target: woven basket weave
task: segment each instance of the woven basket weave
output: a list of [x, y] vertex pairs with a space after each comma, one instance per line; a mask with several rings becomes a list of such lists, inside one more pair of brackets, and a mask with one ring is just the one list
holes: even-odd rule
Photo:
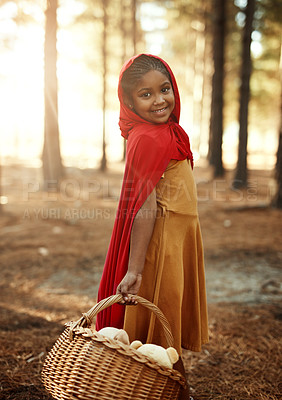
[[[122, 295], [114, 295], [101, 301], [93, 307], [75, 323], [68, 323], [66, 328], [46, 357], [42, 371], [42, 380], [45, 387], [55, 399], [60, 400], [139, 400], [178, 399], [180, 388], [185, 386], [185, 381], [183, 377], [178, 371], [164, 367], [131, 347], [120, 342], [104, 337], [90, 328], [94, 317], [102, 310], [122, 300]], [[154, 313], [161, 323], [169, 347], [173, 345], [173, 339], [169, 324], [161, 311], [153, 304], [139, 296], [135, 296], [136, 300]]]

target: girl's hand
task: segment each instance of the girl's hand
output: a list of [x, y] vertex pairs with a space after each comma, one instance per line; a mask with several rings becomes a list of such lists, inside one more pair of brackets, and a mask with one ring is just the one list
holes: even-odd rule
[[124, 300], [120, 303], [129, 305], [132, 304], [137, 304], [137, 302], [134, 297], [129, 298], [128, 295], [136, 295], [139, 291], [142, 279], [142, 274], [138, 274], [131, 272], [127, 272], [126, 274], [118, 286], [117, 289], [116, 293], [118, 294], [122, 294]]

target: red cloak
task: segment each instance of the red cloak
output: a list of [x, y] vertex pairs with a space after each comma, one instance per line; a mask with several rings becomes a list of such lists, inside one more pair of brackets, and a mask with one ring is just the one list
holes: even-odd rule
[[[170, 75], [175, 98], [175, 106], [167, 124], [153, 124], [143, 119], [133, 112], [124, 102], [121, 81], [124, 72], [139, 55], [132, 58], [123, 65], [119, 78], [118, 93], [120, 104], [120, 115], [119, 124], [122, 136], [128, 139], [127, 145], [125, 170], [119, 203], [113, 230], [98, 293], [98, 301], [116, 293], [117, 287], [126, 273], [128, 268], [130, 236], [134, 217], [161, 177], [171, 159], [182, 160], [189, 158], [193, 167], [193, 157], [190, 147], [189, 139], [186, 133], [179, 124], [180, 108], [180, 98], [175, 78], [168, 64], [157, 56], [147, 55], [160, 59], [166, 67]], [[97, 330], [107, 326], [123, 328], [125, 306], [116, 304], [100, 312], [97, 316], [96, 326]]]

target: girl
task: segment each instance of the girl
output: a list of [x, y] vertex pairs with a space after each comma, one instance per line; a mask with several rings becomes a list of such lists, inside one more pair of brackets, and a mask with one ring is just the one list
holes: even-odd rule
[[[195, 351], [201, 351], [201, 345], [208, 341], [207, 313], [202, 242], [196, 202], [196, 190], [192, 174], [193, 159], [188, 136], [178, 123], [180, 114], [180, 100], [177, 85], [173, 74], [168, 64], [156, 56], [141, 54], [130, 59], [123, 67], [120, 74], [118, 93], [120, 104], [120, 126], [122, 134], [128, 141], [124, 177], [119, 205], [112, 236], [98, 293], [98, 301], [115, 293], [122, 293], [126, 306], [135, 302], [134, 297], [130, 300], [127, 294], [137, 294], [156, 304], [163, 312], [170, 323], [174, 340], [174, 346], [181, 356], [182, 347]], [[97, 317], [96, 328], [98, 330], [105, 326], [123, 327], [128, 333], [131, 340], [153, 343], [166, 347], [166, 342], [158, 321], [142, 306], [126, 307], [117, 304], [99, 313]], [[174, 367], [185, 376], [182, 358]], [[189, 389], [180, 394], [180, 399], [189, 399]]]

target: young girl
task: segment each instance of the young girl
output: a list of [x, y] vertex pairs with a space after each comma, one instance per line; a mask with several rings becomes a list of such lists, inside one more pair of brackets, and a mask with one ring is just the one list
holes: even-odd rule
[[[129, 299], [128, 294], [141, 296], [157, 305], [163, 312], [170, 323], [174, 340], [174, 346], [181, 356], [182, 348], [200, 352], [202, 344], [208, 342], [207, 312], [202, 242], [197, 210], [196, 191], [192, 173], [193, 159], [188, 136], [178, 123], [180, 114], [180, 99], [174, 75], [167, 63], [155, 56], [142, 54], [131, 58], [121, 69], [118, 90], [120, 105], [120, 126], [122, 134], [127, 140], [126, 164], [122, 189], [117, 214], [98, 294], [98, 301], [115, 293], [122, 293], [126, 305], [135, 303], [134, 297]], [[128, 333], [131, 340], [139, 340], [168, 347], [158, 321], [142, 306], [125, 306], [117, 304], [99, 313], [97, 317], [96, 330], [106, 326], [123, 327]], [[175, 368], [186, 375], [181, 357]], [[180, 394], [180, 399], [189, 399], [189, 389]]]

